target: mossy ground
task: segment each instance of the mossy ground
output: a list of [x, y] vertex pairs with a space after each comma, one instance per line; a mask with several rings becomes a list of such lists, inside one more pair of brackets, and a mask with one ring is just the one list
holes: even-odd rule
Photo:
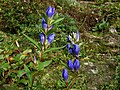
[[[46, 9], [44, 8], [50, 5], [55, 7], [57, 12], [61, 14], [62, 14], [62, 16], [66, 15], [75, 20], [76, 21], [74, 27], [76, 26], [80, 32], [81, 38], [80, 43], [82, 43], [81, 47], [80, 57], [79, 59], [81, 63], [81, 67], [79, 70], [79, 74], [76, 81], [71, 90], [119, 90], [120, 86], [119, 87], [120, 79], [120, 34], [119, 29], [116, 28], [118, 25], [120, 28], [120, 24], [118, 24], [120, 18], [114, 19], [117, 21], [111, 22], [110, 26], [115, 26], [116, 32], [113, 32], [115, 33], [110, 32], [110, 28], [109, 26], [109, 29], [103, 29], [99, 31], [92, 31], [92, 28], [99, 22], [104, 18], [97, 12], [103, 12], [101, 11], [97, 11], [100, 7], [96, 5], [98, 4], [92, 3], [92, 4], [88, 2], [86, 3], [82, 3], [78, 1], [74, 0], [72, 0], [77, 2], [74, 4], [66, 1], [62, 2], [62, 0], [56, 0], [50, 1], [52, 0], [47, 0], [43, 1], [41, 0], [40, 4], [44, 6], [41, 8]], [[64, 67], [63, 63], [66, 63], [68, 59], [71, 59], [71, 56], [68, 54], [62, 52], [67, 52], [63, 49], [58, 51], [52, 52], [49, 53], [48, 58], [44, 59], [47, 60], [51, 59], [53, 61], [52, 62], [49, 66], [44, 69], [40, 75], [40, 79], [39, 81], [41, 85], [39, 86], [43, 88], [43, 89], [50, 90], [66, 90], [65, 83], [63, 82], [61, 74]], [[0, 54], [1, 52], [0, 59], [0, 63], [2, 63], [2, 60], [9, 60], [7, 59], [15, 50], [19, 50], [21, 52], [27, 49], [31, 48], [31, 46], [24, 36], [20, 35], [11, 34], [0, 31]], [[39, 38], [36, 38], [37, 36], [39, 37], [39, 31], [33, 30], [26, 30], [29, 31], [27, 34], [39, 41]], [[1, 77], [2, 82], [6, 82], [1, 84], [0, 87], [4, 89], [6, 83], [8, 86], [13, 82], [8, 80], [3, 80]], [[61, 43], [65, 44], [65, 40], [64, 42], [60, 41], [55, 43], [53, 46], [57, 45], [61, 45]], [[16, 45], [16, 39], [19, 43], [21, 47], [19, 49]], [[72, 74], [74, 73], [69, 73], [69, 82], [72, 78], [73, 76]], [[66, 27], [70, 27], [68, 22], [67, 22], [65, 17], [63, 24], [68, 23], [67, 25], [69, 25]], [[62, 32], [61, 28], [58, 28], [59, 33], [61, 34]], [[99, 4], [104, 6], [106, 4], [102, 3], [104, 4]], [[72, 30], [68, 31], [68, 30], [65, 32], [71, 32]], [[111, 3], [115, 5], [117, 4], [115, 3]], [[5, 74], [7, 75], [7, 70]], [[92, 7], [96, 7], [97, 8], [92, 8]], [[23, 89], [23, 86], [20, 87]], [[60, 37], [58, 34], [58, 38]], [[117, 25], [114, 24], [117, 23]], [[105, 9], [100, 9], [103, 10]]]

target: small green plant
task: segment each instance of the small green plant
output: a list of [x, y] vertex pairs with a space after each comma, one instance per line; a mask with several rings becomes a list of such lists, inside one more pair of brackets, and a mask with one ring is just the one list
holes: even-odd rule
[[109, 22], [102, 20], [102, 21], [96, 24], [95, 27], [94, 26], [92, 30], [95, 31], [100, 31], [105, 30], [109, 28]]
[[[31, 38], [24, 34], [24, 36], [38, 48], [37, 52], [39, 56], [39, 60], [38, 61], [34, 55], [34, 62], [36, 70], [37, 71], [33, 74], [27, 74], [28, 79], [29, 77], [30, 87], [31, 85], [31, 88], [34, 83], [32, 80], [32, 76], [33, 78], [35, 74], [36, 77], [37, 74], [35, 73], [39, 73], [40, 70], [47, 66], [51, 63], [51, 59], [50, 61], [44, 61], [43, 56], [44, 54], [51, 51], [60, 49], [66, 47], [64, 46], [56, 48], [52, 48], [48, 49], [48, 48], [53, 41], [55, 36], [54, 31], [53, 29], [52, 31], [52, 29], [56, 23], [61, 21], [62, 20], [64, 19], [62, 18], [60, 18], [56, 20], [53, 19], [55, 18], [53, 18], [55, 14], [55, 8], [53, 8], [50, 6], [49, 6], [46, 11], [46, 14], [48, 18], [45, 20], [46, 19], [42, 18], [42, 24], [43, 30], [40, 34], [40, 42], [41, 42], [40, 44]], [[29, 68], [25, 65], [24, 66], [25, 70], [28, 72], [30, 72]], [[42, 62], [43, 61], [45, 62]]]
[[53, 48], [47, 49], [54, 39], [55, 35], [54, 32], [54, 28], [53, 30], [51, 29], [55, 26], [53, 25], [61, 21], [62, 20], [64, 19], [62, 18], [60, 18], [56, 20], [55, 21], [53, 17], [55, 13], [55, 8], [53, 8], [50, 6], [49, 6], [46, 11], [46, 14], [48, 17], [46, 21], [43, 17], [42, 20], [42, 24], [43, 30], [40, 34], [40, 41], [41, 43], [40, 44], [31, 38], [24, 34], [25, 37], [30, 41], [37, 47], [39, 51], [38, 50], [39, 53], [40, 61], [42, 61], [42, 57], [44, 53], [46, 53], [50, 51], [56, 50], [62, 48], [64, 48], [64, 45], [63, 47]]
[[79, 58], [79, 55], [80, 49], [78, 44], [76, 44], [80, 39], [80, 35], [78, 30], [77, 33], [73, 33], [73, 39], [70, 35], [68, 36], [67, 37], [69, 44], [66, 45], [68, 46], [66, 46], [68, 50], [68, 51], [72, 56], [73, 54], [73, 59], [75, 56], [74, 62], [71, 61], [73, 60], [68, 60], [67, 64], [69, 69], [73, 72], [74, 76], [74, 77], [69, 84], [68, 79], [68, 73], [67, 69], [63, 69], [62, 74], [62, 76], [66, 84], [67, 89], [70, 90], [75, 82], [77, 78], [79, 69], [80, 67], [80, 62], [78, 58]]

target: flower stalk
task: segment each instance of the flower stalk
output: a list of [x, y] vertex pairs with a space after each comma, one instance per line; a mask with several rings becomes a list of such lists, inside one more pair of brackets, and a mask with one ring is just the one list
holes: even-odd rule
[[40, 35], [40, 41], [42, 44], [42, 50], [40, 54], [40, 61], [44, 60], [42, 59], [44, 52], [52, 42], [54, 39], [55, 34], [51, 34], [47, 36], [47, 32], [54, 27], [53, 26], [52, 24], [51, 26], [51, 22], [53, 19], [53, 17], [55, 13], [55, 8], [53, 8], [50, 6], [49, 6], [46, 11], [46, 14], [48, 18], [47, 19], [47, 23], [46, 21], [43, 17], [42, 20], [42, 26], [44, 30], [43, 31]]

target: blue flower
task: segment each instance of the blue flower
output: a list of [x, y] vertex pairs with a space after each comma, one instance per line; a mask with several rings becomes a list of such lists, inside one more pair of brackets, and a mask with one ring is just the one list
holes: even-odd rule
[[68, 60], [67, 64], [70, 69], [73, 70], [74, 70], [74, 68], [72, 60]]
[[79, 55], [80, 50], [79, 45], [75, 44], [72, 45], [73, 47], [72, 46], [71, 48], [71, 44], [67, 44], [66, 46], [68, 50], [69, 53], [70, 51], [70, 54], [77, 56]]
[[63, 69], [62, 74], [63, 79], [66, 81], [68, 80], [68, 71], [65, 69]]
[[47, 39], [48, 39], [48, 44], [52, 44], [51, 43], [54, 39], [55, 34], [50, 34]]
[[74, 55], [78, 55], [80, 51], [79, 45], [75, 44], [73, 46], [73, 51]]
[[70, 54], [73, 54], [73, 49], [71, 48], [71, 44], [67, 44], [66, 46], [68, 50], [69, 53], [70, 51]]
[[42, 32], [40, 35], [40, 42], [42, 42], [42, 45], [44, 43], [45, 39], [45, 34]]
[[80, 67], [80, 63], [78, 59], [75, 59], [73, 65], [75, 70], [78, 70]]
[[71, 44], [68, 44], [66, 46], [68, 50], [71, 46]]
[[49, 6], [46, 11], [46, 15], [50, 18], [53, 17], [53, 16], [55, 12], [55, 8], [53, 8], [50, 6]]
[[46, 28], [47, 30], [48, 26], [44, 18], [42, 18], [42, 26], [45, 30]]

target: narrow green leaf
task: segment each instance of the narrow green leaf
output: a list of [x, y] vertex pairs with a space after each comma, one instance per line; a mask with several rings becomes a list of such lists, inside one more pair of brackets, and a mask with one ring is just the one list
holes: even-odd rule
[[41, 50], [41, 48], [36, 41], [31, 38], [28, 36], [24, 34], [23, 35], [30, 41], [40, 50]]
[[64, 63], [64, 62], [60, 60], [61, 63], [66, 67], [67, 67], [66, 63]]
[[29, 73], [30, 71], [28, 67], [24, 64], [24, 69], [26, 73]]
[[51, 59], [50, 61], [40, 62], [40, 64], [38, 64], [38, 71], [39, 71], [48, 66], [52, 61]]
[[21, 79], [20, 78], [19, 83], [23, 83], [23, 84], [27, 85], [27, 80], [25, 79]]
[[51, 24], [55, 24], [63, 20], [65, 18], [60, 18], [56, 20]]
[[32, 76], [31, 72], [28, 67], [24, 64], [24, 69], [28, 78], [29, 82], [29, 85], [32, 86]]
[[23, 70], [19, 70], [17, 74], [17, 75], [19, 78], [25, 74], [25, 71]]
[[51, 48], [45, 51], [44, 53], [46, 53], [52, 51], [53, 51], [64, 48], [65, 47], [66, 47], [66, 45], [64, 46], [55, 48]]

